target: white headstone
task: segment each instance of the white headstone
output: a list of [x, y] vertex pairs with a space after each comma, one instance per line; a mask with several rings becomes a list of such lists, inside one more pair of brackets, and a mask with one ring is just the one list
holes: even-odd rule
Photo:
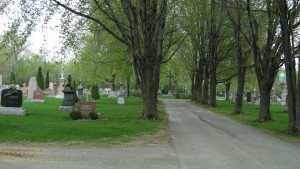
[[50, 82], [49, 85], [49, 89], [52, 90], [53, 90], [53, 86], [54, 86], [53, 82]]
[[59, 79], [64, 79], [64, 68], [62, 66], [61, 73], [61, 78]]
[[64, 79], [62, 78], [61, 77], [58, 89], [58, 92], [56, 96], [54, 97], [57, 98], [63, 99], [64, 97], [64, 92], [63, 94], [64, 86]]
[[28, 92], [27, 101], [31, 101], [33, 99], [34, 91], [37, 90], [37, 82], [35, 77], [31, 77], [29, 82], [28, 85], [29, 83], [28, 88]]
[[2, 75], [0, 73], [0, 87], [2, 84]]

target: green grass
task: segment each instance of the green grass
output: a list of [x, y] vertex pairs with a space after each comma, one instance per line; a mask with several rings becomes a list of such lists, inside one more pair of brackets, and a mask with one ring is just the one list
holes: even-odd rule
[[244, 104], [243, 106], [243, 110], [244, 114], [242, 115], [233, 115], [234, 110], [234, 106], [236, 106], [230, 101], [222, 100], [218, 100], [217, 103], [217, 108], [213, 108], [205, 106], [201, 106], [213, 112], [224, 115], [241, 122], [245, 124], [249, 125], [266, 132], [271, 133], [283, 139], [291, 141], [300, 142], [300, 135], [294, 135], [296, 136], [289, 135], [287, 134], [288, 120], [288, 114], [284, 112], [283, 111], [284, 107], [279, 105], [271, 105], [270, 109], [273, 119], [274, 120], [269, 122], [263, 123], [257, 122], [256, 119], [258, 118], [259, 106], [257, 105], [250, 105]]
[[177, 97], [174, 95], [170, 96], [166, 95], [158, 95], [158, 98], [163, 99], [175, 99]]
[[[142, 100], [139, 98], [127, 98], [125, 101], [125, 105], [117, 105], [117, 98], [109, 98], [103, 94], [100, 100], [96, 100], [96, 112], [102, 115], [103, 119], [95, 121], [85, 120], [72, 121], [69, 117], [69, 113], [57, 111], [63, 100], [59, 99], [49, 98], [45, 97], [45, 103], [30, 103], [24, 102], [23, 107], [27, 112], [27, 116], [20, 116], [0, 115], [0, 142], [24, 142], [43, 143], [66, 144], [85, 144], [110, 145], [120, 144], [129, 142], [139, 138], [144, 135], [153, 134], [163, 129], [167, 124], [164, 120], [154, 121], [140, 120], [137, 118], [141, 115], [142, 109]], [[166, 117], [162, 111], [160, 111], [160, 116], [164, 118]]]

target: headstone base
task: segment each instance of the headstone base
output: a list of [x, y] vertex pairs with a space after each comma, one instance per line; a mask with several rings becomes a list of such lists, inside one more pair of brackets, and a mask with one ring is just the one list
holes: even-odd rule
[[116, 91], [111, 91], [108, 96], [109, 97], [115, 97], [113, 98], [117, 97]]
[[29, 102], [36, 103], [44, 103], [46, 101], [39, 99], [33, 99]]
[[121, 104], [125, 104], [125, 102], [124, 97], [118, 97], [118, 102], [116, 103]]
[[65, 97], [62, 95], [56, 95], [55, 98], [63, 99]]
[[30, 100], [25, 100], [25, 102], [34, 103], [44, 103], [44, 100], [36, 99], [32, 99]]
[[26, 111], [21, 108], [9, 107], [0, 107], [0, 114], [7, 115], [24, 115], [22, 116], [26, 115]]
[[66, 112], [73, 112], [75, 108], [75, 106], [60, 106], [59, 109], [59, 111]]

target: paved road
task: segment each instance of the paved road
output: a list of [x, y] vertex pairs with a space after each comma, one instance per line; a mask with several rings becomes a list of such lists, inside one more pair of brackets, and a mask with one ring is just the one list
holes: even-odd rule
[[182, 100], [163, 100], [169, 115], [170, 126], [174, 143], [170, 145], [149, 145], [141, 147], [112, 148], [72, 147], [36, 146], [24, 145], [0, 144], [0, 169], [61, 169], [81, 169], [85, 168], [94, 169], [162, 169], [296, 169], [300, 168], [300, 145], [286, 142], [278, 139], [226, 118], [195, 107]]

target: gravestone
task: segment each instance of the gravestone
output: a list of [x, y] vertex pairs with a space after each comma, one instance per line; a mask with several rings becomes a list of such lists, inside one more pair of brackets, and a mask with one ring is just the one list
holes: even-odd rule
[[124, 98], [124, 94], [123, 83], [121, 82], [119, 83], [120, 89], [120, 94], [118, 98], [118, 102], [116, 103], [120, 104], [124, 104], [125, 103]]
[[62, 106], [59, 107], [59, 110], [65, 112], [72, 112], [74, 110], [75, 102], [75, 94], [76, 94], [72, 87], [71, 86], [71, 82], [72, 80], [71, 75], [68, 75], [68, 78], [63, 91], [64, 95], [64, 99], [62, 103]]
[[54, 83], [52, 82], [49, 83], [48, 93], [48, 97], [55, 97], [56, 95], [55, 91], [54, 90]]
[[49, 89], [53, 91], [54, 90], [53, 87], [54, 87], [54, 83], [52, 82], [50, 82], [49, 85]]
[[4, 89], [3, 91], [2, 89], [1, 98], [1, 105], [4, 107], [22, 107], [22, 92], [21, 90], [13, 89]]
[[91, 112], [95, 112], [96, 103], [91, 101], [79, 101], [77, 105], [77, 109], [79, 113], [80, 112], [83, 118], [89, 118], [88, 115]]
[[34, 91], [33, 97], [31, 101], [32, 102], [44, 103], [44, 90], [41, 90], [38, 86], [38, 89]]
[[53, 85], [53, 90], [55, 94], [55, 97], [57, 95], [58, 91], [58, 85], [59, 84], [55, 83]]
[[8, 89], [4, 89], [1, 94], [1, 103], [2, 107], [0, 107], [0, 114], [13, 115], [26, 115], [26, 111], [22, 109], [22, 92], [21, 90], [17, 90], [14, 85]]
[[59, 84], [57, 94], [55, 97], [55, 98], [59, 98], [63, 99], [64, 97], [64, 92], [63, 94], [65, 80], [64, 77], [64, 69], [62, 66], [61, 74], [61, 78], [59, 80]]
[[27, 102], [31, 102], [33, 98], [34, 92], [37, 88], [37, 82], [35, 77], [31, 77], [29, 82], [28, 85], [29, 83], [28, 87], [28, 91]]
[[233, 92], [232, 95], [232, 102], [235, 103], [236, 103], [236, 92]]
[[27, 96], [28, 94], [28, 89], [25, 82], [24, 84], [23, 82], [23, 87], [21, 88], [23, 96]]
[[84, 97], [83, 90], [82, 82], [80, 79], [80, 83], [78, 87], [77, 88], [77, 95], [78, 101], [84, 101]]
[[257, 89], [254, 89], [253, 92], [253, 98], [255, 102], [259, 97], [259, 93]]
[[246, 93], [247, 100], [246, 98], [248, 104], [249, 103], [251, 102], [251, 93], [252, 92], [248, 91]]
[[281, 101], [280, 103], [283, 107], [284, 105], [284, 110], [282, 111], [287, 112], [288, 112], [288, 91], [287, 86], [285, 78], [282, 83], [283, 83], [283, 91], [281, 95]]
[[272, 95], [271, 101], [273, 104], [277, 104], [278, 102], [278, 98], [275, 94], [273, 97]]
[[109, 93], [108, 97], [117, 97], [117, 94], [115, 90], [115, 81], [114, 83], [115, 79], [115, 74], [113, 74], [111, 79], [106, 79], [106, 81], [110, 82], [112, 86], [111, 91]]
[[64, 84], [65, 80], [64, 79], [60, 79], [59, 82], [58, 90], [57, 91], [57, 96], [56, 94], [55, 98], [62, 98], [60, 99], [64, 98], [64, 93], [63, 92], [64, 88]]

